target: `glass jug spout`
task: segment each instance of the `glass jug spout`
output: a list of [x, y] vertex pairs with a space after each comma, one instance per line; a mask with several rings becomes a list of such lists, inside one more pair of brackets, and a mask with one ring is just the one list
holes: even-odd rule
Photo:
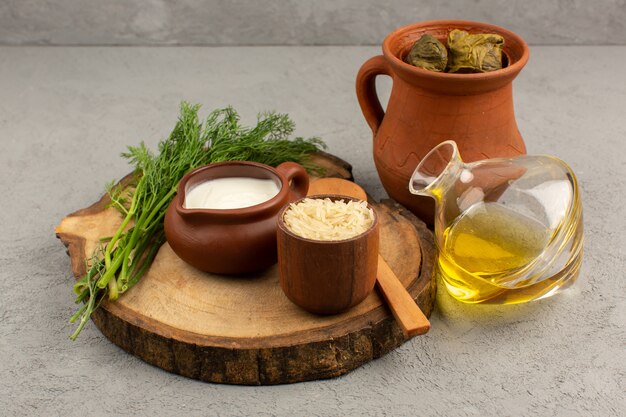
[[430, 151], [421, 161], [412, 174], [409, 184], [409, 190], [412, 194], [433, 197], [439, 205], [446, 190], [450, 189], [463, 173], [464, 165], [460, 157], [458, 147], [454, 141], [450, 140], [441, 143]]

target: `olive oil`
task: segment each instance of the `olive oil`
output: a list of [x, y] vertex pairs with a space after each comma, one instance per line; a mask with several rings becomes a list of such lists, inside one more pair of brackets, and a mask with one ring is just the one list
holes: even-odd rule
[[583, 257], [583, 214], [577, 180], [571, 168], [558, 158], [542, 155], [523, 155], [511, 158], [494, 158], [465, 164], [454, 141], [445, 141], [433, 148], [416, 167], [409, 182], [409, 190], [413, 195], [433, 197], [436, 204], [435, 229], [438, 253], [438, 274], [453, 297], [467, 303], [512, 304], [547, 298], [570, 286], [578, 279]]
[[548, 292], [559, 283], [557, 279], [524, 286], [524, 282], [516, 282], [515, 279], [523, 275], [523, 269], [541, 255], [551, 236], [551, 230], [538, 221], [512, 210], [501, 204], [480, 202], [471, 207], [455, 220], [443, 233], [443, 246], [439, 256], [439, 270], [450, 294], [462, 301], [471, 303], [488, 302], [508, 304], [522, 302], [541, 297], [542, 292]]

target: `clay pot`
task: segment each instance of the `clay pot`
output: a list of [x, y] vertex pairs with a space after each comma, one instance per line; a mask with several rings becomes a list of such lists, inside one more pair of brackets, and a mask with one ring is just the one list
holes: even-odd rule
[[[173, 251], [186, 262], [203, 271], [222, 274], [240, 274], [263, 270], [277, 261], [276, 236], [276, 216], [283, 206], [306, 195], [308, 190], [309, 178], [304, 168], [296, 163], [286, 162], [275, 168], [262, 164], [253, 162], [231, 161], [204, 166], [189, 173], [180, 181], [177, 193], [167, 210], [164, 222], [166, 238]], [[195, 185], [208, 180], [226, 177], [245, 177], [274, 180], [281, 190], [276, 196], [260, 204], [237, 209], [188, 209], [183, 206], [186, 191]]]
[[[296, 235], [284, 224], [283, 216], [286, 206], [278, 215], [278, 257], [281, 288], [287, 297], [298, 306], [310, 312], [318, 314], [333, 314], [342, 312], [360, 303], [371, 293], [375, 285], [378, 261], [379, 237], [379, 223], [376, 215], [372, 226], [365, 232], [352, 238], [338, 241], [324, 241], [308, 239]], [[347, 196], [324, 194], [307, 198], [329, 198], [334, 201], [339, 200], [358, 200]]]
[[[446, 140], [454, 140], [458, 145], [462, 158], [468, 162], [496, 157], [508, 157], [526, 153], [526, 149], [515, 120], [512, 93], [512, 81], [528, 61], [529, 53], [528, 45], [515, 33], [494, 25], [460, 20], [443, 20], [422, 22], [399, 28], [387, 36], [383, 43], [383, 55], [376, 56], [363, 63], [356, 80], [356, 90], [361, 110], [374, 135], [373, 151], [375, 164], [382, 183], [389, 195], [426, 221], [432, 224], [435, 203], [430, 198], [411, 195], [408, 190], [409, 178], [420, 161], [433, 147]], [[504, 37], [505, 68], [488, 73], [462, 74], [433, 72], [412, 66], [403, 61], [414, 42], [425, 34], [430, 34], [446, 44], [448, 32], [453, 29], [460, 29], [473, 33], [495, 33]], [[376, 93], [375, 77], [382, 74], [390, 76], [394, 82], [386, 112], [382, 108]]]

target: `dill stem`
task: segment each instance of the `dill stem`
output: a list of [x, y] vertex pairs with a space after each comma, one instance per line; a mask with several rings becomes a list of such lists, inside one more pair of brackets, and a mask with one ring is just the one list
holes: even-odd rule
[[103, 266], [100, 262], [96, 262], [91, 267], [87, 273], [78, 281], [73, 286], [75, 294], [78, 294], [77, 303], [81, 298], [81, 300], [85, 298], [84, 292], [88, 289], [92, 278], [96, 276], [99, 273]]
[[72, 341], [76, 340], [76, 339], [90, 318], [94, 308], [96, 295], [92, 284], [89, 284], [89, 290], [90, 294], [89, 299], [87, 303], [87, 307], [83, 310], [84, 312], [81, 317], [80, 322], [78, 326], [74, 332], [70, 337]]
[[133, 255], [132, 259], [133, 260], [124, 265], [129, 265], [125, 268], [123, 267], [121, 272], [117, 280], [117, 285], [119, 289], [122, 293], [126, 291], [129, 287], [129, 283], [130, 279], [141, 260], [147, 247], [151, 242], [150, 236], [140, 239], [136, 249], [133, 251]]
[[122, 272], [118, 278], [118, 288], [122, 293], [132, 286], [131, 282], [133, 278], [132, 277], [136, 275], [135, 271], [139, 268], [139, 265], [143, 266], [144, 262], [143, 257], [149, 245], [154, 246], [158, 249], [160, 248], [164, 235], [162, 230], [155, 233], [155, 229], [162, 225], [162, 220], [166, 212], [161, 212], [145, 230], [143, 234], [138, 240], [136, 247], [133, 252], [132, 260], [129, 264], [128, 268]]
[[157, 215], [164, 205], [169, 203], [171, 199], [176, 192], [177, 190], [177, 186], [176, 186], [169, 190], [169, 191], [155, 206], [151, 211], [148, 216], [144, 222], [149, 224], [152, 219]]
[[[164, 205], [168, 204], [175, 193], [177, 187], [174, 187], [158, 201], [150, 211], [143, 211], [139, 218], [137, 219], [128, 243], [124, 249], [123, 258], [128, 260], [130, 258], [131, 252], [137, 248], [139, 239], [144, 235], [149, 237], [151, 234], [146, 232], [154, 225], [151, 222], [156, 215], [159, 223], [163, 213], [162, 209]], [[119, 285], [123, 289], [127, 286], [129, 277], [128, 272], [129, 262], [123, 262], [122, 269], [116, 285]], [[139, 261], [136, 255], [134, 254], [132, 262]]]
[[[115, 245], [124, 231], [128, 224], [133, 218], [135, 215], [137, 207], [138, 195], [140, 194], [136, 191], [140, 189], [145, 182], [145, 177], [142, 176], [137, 186], [132, 198], [131, 205], [121, 225], [120, 225], [111, 239], [108, 243], [105, 250], [105, 263], [107, 271], [111, 265], [111, 253]], [[116, 294], [118, 289], [115, 289]]]
[[122, 253], [116, 252], [115, 256], [114, 256], [110, 266], [98, 280], [96, 286], [102, 289], [106, 287], [109, 281], [115, 274], [119, 268], [122, 262], [123, 258]]
[[119, 297], [119, 293], [117, 283], [118, 282], [114, 279], [110, 279], [108, 283], [109, 295], [109, 300], [114, 301]]
[[89, 276], [89, 272], [81, 277], [81, 279], [76, 282], [73, 287], [74, 289], [74, 293], [78, 295], [82, 294], [87, 288], [89, 282], [88, 278]]
[[139, 269], [133, 274], [131, 276], [128, 282], [128, 286], [131, 287], [136, 284], [139, 280], [146, 272], [150, 266], [161, 246], [156, 244], [151, 246], [149, 251], [143, 260]]
[[121, 287], [123, 288], [126, 284], [128, 280], [127, 274], [128, 268], [128, 264], [130, 261], [130, 256], [132, 251], [136, 248], [138, 240], [141, 236], [143, 231], [143, 226], [145, 222], [145, 215], [146, 211], [143, 211], [140, 216], [137, 220], [132, 230], [129, 240], [124, 249], [120, 258], [123, 259], [122, 269], [118, 278]]
[[79, 310], [77, 310], [74, 314], [69, 320], [70, 323], [74, 323], [84, 312], [88, 307], [88, 303], [84, 303]]
[[88, 288], [84, 288], [80, 294], [77, 297], [75, 301], [76, 304], [83, 302], [87, 297], [89, 294]]

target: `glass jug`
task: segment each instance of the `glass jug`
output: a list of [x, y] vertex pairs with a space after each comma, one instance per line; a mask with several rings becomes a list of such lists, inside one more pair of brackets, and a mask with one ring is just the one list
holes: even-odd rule
[[515, 304], [548, 297], [571, 285], [577, 278], [582, 261], [583, 247], [582, 209], [576, 177], [569, 166], [555, 157], [538, 155], [526, 155], [510, 158], [501, 158], [465, 163], [461, 159], [455, 142], [446, 140], [426, 154], [410, 178], [409, 190], [412, 194], [433, 197], [436, 203], [435, 220], [435, 233], [438, 250], [438, 270], [450, 294], [456, 299], [468, 303]]

